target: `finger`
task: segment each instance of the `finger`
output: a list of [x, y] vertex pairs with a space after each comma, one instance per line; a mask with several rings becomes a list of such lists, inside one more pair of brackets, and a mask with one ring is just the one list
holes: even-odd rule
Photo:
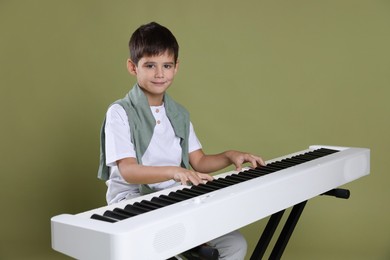
[[264, 166], [266, 165], [265, 161], [260, 157], [256, 156], [253, 157], [255, 157], [257, 162], [258, 162], [259, 165]]
[[210, 175], [209, 174], [197, 173], [199, 177], [201, 180], [212, 181], [214, 178]]
[[238, 158], [239, 159], [235, 162], [236, 170], [238, 171], [242, 171], [243, 164], [247, 162], [252, 164], [253, 166], [253, 160], [254, 160], [251, 156], [250, 154], [243, 154], [242, 156]]
[[242, 163], [237, 163], [236, 165], [235, 163], [236, 171], [241, 171], [242, 169]]
[[184, 176], [181, 174], [175, 174], [174, 179], [176, 182], [180, 182], [183, 186], [184, 185], [186, 184], [186, 180], [185, 176]]
[[181, 184], [184, 185], [188, 185], [188, 179], [185, 175], [181, 175], [180, 178]]
[[266, 163], [261, 157], [259, 161], [262, 166], [266, 166]]
[[258, 166], [264, 166], [265, 164], [262, 158], [254, 155], [252, 155], [250, 153], [249, 157], [250, 155], [248, 162], [250, 162], [253, 168], [256, 168]]
[[198, 185], [201, 181], [201, 179], [195, 174], [191, 174], [187, 177], [189, 177], [189, 181], [194, 185]]
[[258, 157], [252, 156], [252, 158], [251, 163], [253, 168], [256, 168], [259, 164], [259, 166], [262, 165], [261, 162]]

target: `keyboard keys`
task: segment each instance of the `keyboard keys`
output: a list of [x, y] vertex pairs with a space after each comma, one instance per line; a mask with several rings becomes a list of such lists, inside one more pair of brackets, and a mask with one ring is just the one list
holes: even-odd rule
[[103, 215], [93, 214], [90, 218], [112, 223], [136, 216], [145, 213], [183, 201], [190, 199], [234, 185], [270, 174], [291, 167], [337, 152], [337, 150], [322, 148], [316, 150], [294, 156], [270, 163], [265, 166], [260, 166], [256, 168], [252, 168], [241, 172], [218, 178], [208, 182], [171, 192], [167, 195], [161, 195], [157, 197], [153, 197], [150, 201], [146, 200], [126, 205], [123, 209], [117, 208], [105, 211]]

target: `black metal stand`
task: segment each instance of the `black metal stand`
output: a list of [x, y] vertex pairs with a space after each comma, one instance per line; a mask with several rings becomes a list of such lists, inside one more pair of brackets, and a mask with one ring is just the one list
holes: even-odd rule
[[[307, 200], [293, 206], [293, 207], [278, 238], [269, 258], [271, 260], [276, 260], [281, 259], [283, 253], [293, 232], [296, 225], [302, 213], [307, 202]], [[285, 211], [286, 210], [282, 210], [272, 215], [269, 220], [256, 246], [250, 259], [251, 260], [261, 260], [264, 255]], [[326, 195], [333, 196], [337, 198], [341, 198], [348, 199], [350, 195], [349, 190], [337, 188], [320, 195]]]

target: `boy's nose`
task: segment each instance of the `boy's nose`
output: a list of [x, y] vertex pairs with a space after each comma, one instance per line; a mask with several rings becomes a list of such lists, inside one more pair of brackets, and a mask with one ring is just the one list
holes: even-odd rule
[[156, 68], [155, 77], [158, 77], [159, 78], [164, 76], [163, 71], [163, 69], [161, 68], [157, 68], [159, 67]]

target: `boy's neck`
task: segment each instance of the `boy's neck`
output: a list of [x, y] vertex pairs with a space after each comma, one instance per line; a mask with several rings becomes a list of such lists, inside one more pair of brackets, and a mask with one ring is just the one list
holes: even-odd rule
[[163, 99], [164, 95], [153, 96], [149, 94], [146, 94], [145, 92], [149, 105], [150, 106], [161, 106], [163, 103]]
[[147, 99], [149, 106], [161, 106], [163, 103], [165, 92], [160, 94], [153, 94], [147, 91], [138, 84], [138, 85], [140, 89], [144, 94]]

